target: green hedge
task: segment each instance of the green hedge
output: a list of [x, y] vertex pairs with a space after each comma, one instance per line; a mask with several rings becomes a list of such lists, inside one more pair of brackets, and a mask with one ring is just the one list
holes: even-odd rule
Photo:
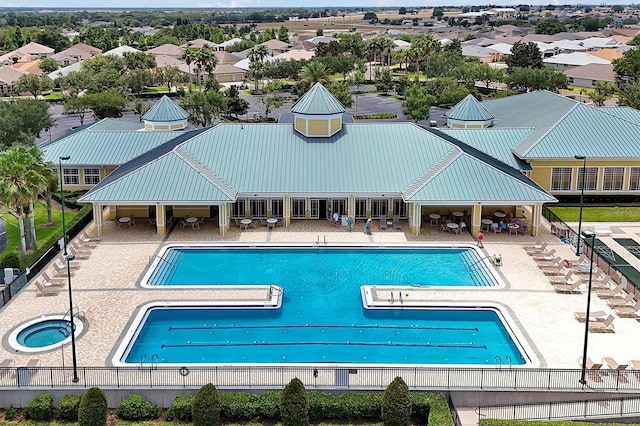
[[36, 396], [24, 407], [24, 413], [26, 418], [39, 421], [47, 420], [51, 418], [53, 414], [53, 396], [50, 394], [41, 394]]

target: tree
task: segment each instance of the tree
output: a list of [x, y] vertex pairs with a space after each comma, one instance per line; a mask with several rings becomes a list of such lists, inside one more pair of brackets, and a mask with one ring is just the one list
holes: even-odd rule
[[553, 35], [562, 32], [566, 30], [564, 23], [556, 19], [542, 19], [536, 23], [536, 27], [535, 32], [538, 34], [542, 34]]
[[123, 56], [124, 61], [126, 69], [130, 71], [137, 70], [145, 70], [149, 69], [156, 68], [156, 62], [154, 56], [143, 52], [125, 52]]
[[178, 85], [180, 83], [186, 83], [188, 80], [188, 76], [181, 71], [177, 67], [173, 66], [157, 68], [155, 72], [155, 80], [160, 83], [165, 85], [167, 87], [167, 91], [171, 92], [174, 86]]
[[129, 72], [122, 77], [121, 81], [124, 88], [129, 90], [131, 93], [140, 94], [144, 89], [146, 87], [152, 86], [154, 81], [154, 75], [149, 70], [145, 69], [136, 69]]
[[187, 48], [182, 54], [179, 58], [185, 61], [185, 62], [188, 66], [190, 80], [191, 78], [191, 64], [195, 61], [196, 57], [197, 49], [191, 48]]
[[430, 109], [433, 104], [435, 104], [435, 98], [429, 94], [425, 88], [418, 83], [415, 83], [406, 90], [405, 99], [403, 102], [403, 111], [407, 117], [413, 119], [415, 123], [417, 123], [422, 120], [427, 120], [430, 116]]
[[269, 115], [273, 107], [277, 108], [283, 105], [284, 101], [281, 91], [282, 89], [282, 84], [279, 80], [275, 80], [268, 83], [264, 88], [262, 97], [260, 99], [260, 103], [262, 103], [264, 107], [264, 111], [265, 119], [269, 119]]
[[78, 410], [78, 422], [79, 426], [106, 426], [107, 422], [107, 401], [105, 393], [101, 389], [93, 387], [87, 390], [86, 394], [83, 397]]
[[337, 82], [333, 82], [327, 87], [331, 94], [346, 108], [352, 107], [353, 102], [353, 96], [349, 89], [348, 83], [345, 81], [339, 82], [335, 81]]
[[407, 11], [406, 7], [400, 7], [398, 13], [400, 15], [404, 15], [408, 12]]
[[43, 72], [48, 74], [55, 71], [59, 68], [59, 63], [56, 61], [50, 58], [42, 58], [39, 63], [39, 67]]
[[289, 43], [289, 40], [288, 29], [286, 26], [282, 25], [279, 30], [278, 35], [278, 40], [282, 41], [283, 42]]
[[209, 383], [201, 387], [197, 392], [194, 397], [192, 405], [192, 410], [193, 426], [215, 426], [219, 424], [221, 407], [219, 395], [217, 389], [213, 384]]
[[381, 69], [377, 69], [375, 73], [376, 83], [376, 90], [386, 93], [393, 89], [393, 81], [391, 71], [387, 68], [383, 68]]
[[546, 68], [542, 69], [514, 68], [509, 75], [507, 79], [507, 84], [512, 88], [519, 91], [524, 91], [547, 90], [556, 91], [559, 89], [567, 87], [567, 78], [562, 72]]
[[619, 105], [624, 106], [628, 106], [636, 109], [640, 109], [640, 83], [633, 83], [628, 85], [621, 90], [619, 94]]
[[67, 114], [78, 114], [80, 121], [80, 126], [84, 126], [84, 118], [86, 114], [91, 110], [90, 98], [89, 96], [89, 100], [86, 96], [73, 96], [66, 98], [64, 104], [64, 112]]
[[99, 119], [110, 117], [114, 118], [121, 117], [124, 110], [129, 101], [121, 93], [114, 91], [108, 91], [103, 93], [90, 93], [85, 95], [90, 106], [95, 116]]
[[198, 69], [202, 72], [206, 72], [208, 80], [212, 78], [213, 72], [218, 64], [218, 58], [215, 54], [211, 48], [205, 45], [205, 46], [198, 50], [195, 57], [195, 63]]
[[29, 145], [33, 145], [36, 138], [42, 130], [47, 129], [53, 126], [54, 122], [50, 114], [48, 104], [42, 100], [24, 99], [20, 99], [12, 102], [0, 102], [0, 147], [8, 147], [15, 144]]
[[606, 100], [610, 98], [614, 94], [616, 90], [616, 86], [610, 82], [600, 81], [596, 81], [596, 85], [593, 91], [588, 92], [588, 94], [597, 106], [604, 106]]
[[515, 68], [522, 68], [541, 69], [543, 66], [543, 61], [541, 52], [537, 45], [533, 42], [529, 42], [525, 43], [518, 41], [512, 47], [510, 55], [506, 57], [505, 62], [508, 66], [510, 72]]
[[34, 201], [40, 193], [47, 189], [48, 183], [47, 177], [42, 173], [45, 166], [40, 153], [37, 147], [16, 146], [0, 153], [0, 208], [17, 219], [19, 226], [22, 259], [25, 258], [27, 249], [25, 227], [25, 211], [24, 206], [28, 205]]
[[294, 378], [286, 385], [282, 392], [280, 404], [280, 412], [283, 426], [305, 426], [309, 424], [309, 403], [306, 389], [300, 379]]
[[328, 76], [328, 72], [327, 68], [324, 63], [318, 60], [314, 60], [309, 62], [308, 64], [303, 67], [300, 73], [300, 79], [307, 82], [312, 85], [318, 82], [322, 82], [326, 81]]
[[640, 75], [640, 49], [631, 49], [623, 53], [623, 57], [613, 60], [614, 70], [618, 77], [624, 80], [625, 79], [631, 82], [635, 82], [639, 81]]
[[270, 54], [264, 45], [258, 45], [248, 51], [247, 58], [250, 60], [249, 73], [254, 80], [255, 84], [255, 91], [258, 91], [258, 87], [259, 81], [262, 78], [264, 70], [264, 62], [265, 58]]
[[384, 390], [382, 405], [382, 418], [384, 426], [409, 426], [411, 418], [411, 411], [412, 405], [408, 387], [401, 377], [396, 377], [388, 387]]
[[245, 100], [240, 97], [239, 90], [237, 85], [231, 85], [225, 93], [226, 99], [227, 97], [226, 103], [227, 107], [226, 112], [227, 115], [235, 115], [236, 119], [240, 115], [246, 114], [249, 108], [249, 103]]
[[33, 74], [25, 74], [20, 77], [14, 84], [14, 92], [21, 93], [28, 92], [36, 99], [44, 92], [49, 90], [53, 87], [53, 83], [51, 79], [46, 76], [40, 76]]
[[[416, 81], [419, 81], [420, 62], [424, 60], [428, 60], [429, 57], [439, 49], [439, 43], [431, 35], [427, 34], [428, 35], [422, 35], [415, 38], [411, 41], [411, 46], [410, 48], [411, 56], [415, 62], [416, 66]], [[427, 68], [427, 74], [428, 72], [428, 66]]]
[[194, 125], [200, 127], [206, 127], [212, 124], [216, 116], [216, 112], [210, 102], [206, 94], [202, 92], [193, 92], [187, 93], [181, 98], [180, 104], [182, 108], [189, 113], [188, 121]]

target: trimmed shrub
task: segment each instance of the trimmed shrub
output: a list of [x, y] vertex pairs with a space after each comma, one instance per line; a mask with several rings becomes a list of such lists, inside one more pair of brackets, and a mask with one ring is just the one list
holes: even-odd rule
[[4, 419], [7, 420], [12, 420], [16, 418], [17, 412], [16, 408], [12, 406], [11, 406], [4, 408]]
[[417, 393], [410, 393], [411, 401], [411, 418], [414, 425], [428, 425], [429, 421], [429, 416], [431, 409], [431, 402], [435, 395], [431, 394]]
[[321, 422], [326, 420], [353, 421], [365, 421], [378, 422], [381, 416], [382, 392], [344, 393], [316, 392], [308, 392], [309, 406], [309, 414], [310, 420]]
[[285, 426], [304, 426], [309, 424], [309, 404], [306, 390], [303, 384], [298, 378], [293, 378], [285, 387], [282, 393], [280, 407], [282, 423]]
[[78, 410], [78, 422], [79, 426], [106, 426], [107, 420], [107, 402], [105, 393], [101, 389], [93, 387], [88, 390], [81, 400]]
[[19, 253], [11, 252], [2, 257], [0, 261], [0, 268], [20, 268], [20, 257]]
[[401, 377], [396, 377], [392, 382], [385, 390], [383, 395], [382, 410], [382, 418], [384, 426], [405, 426], [409, 425], [411, 417], [411, 401], [408, 387]]
[[25, 406], [24, 411], [25, 416], [29, 419], [41, 421], [51, 419], [53, 412], [53, 396], [50, 394], [41, 394], [37, 395]]
[[192, 408], [193, 426], [215, 426], [219, 424], [221, 408], [220, 405], [220, 400], [217, 389], [213, 384], [209, 383], [201, 387], [196, 394], [193, 401]]
[[282, 391], [268, 391], [259, 395], [259, 415], [266, 420], [275, 421], [279, 421], [281, 417], [280, 408], [280, 404]]
[[129, 394], [127, 398], [122, 402], [116, 410], [117, 417], [123, 420], [137, 421], [154, 419], [159, 416], [159, 410], [158, 406], [144, 399], [141, 395], [135, 394]]
[[194, 395], [188, 394], [176, 395], [171, 405], [165, 415], [165, 420], [170, 421], [176, 420], [186, 422], [192, 422], [192, 407]]
[[65, 394], [58, 404], [56, 411], [56, 415], [57, 419], [64, 421], [74, 422], [78, 421], [78, 411], [82, 398], [82, 396], [78, 394]]
[[228, 420], [250, 420], [260, 416], [260, 397], [255, 395], [243, 392], [223, 392], [219, 394], [221, 409], [221, 418]]

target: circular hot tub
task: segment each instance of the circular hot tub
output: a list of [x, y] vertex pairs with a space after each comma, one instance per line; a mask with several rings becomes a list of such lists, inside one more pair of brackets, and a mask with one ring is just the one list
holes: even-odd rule
[[[54, 349], [71, 341], [71, 323], [67, 316], [60, 315], [50, 315], [41, 317], [30, 321], [18, 327], [11, 332], [8, 339], [8, 343], [15, 349], [21, 352], [42, 352]], [[83, 326], [82, 321], [74, 317], [75, 338], [82, 332]]]

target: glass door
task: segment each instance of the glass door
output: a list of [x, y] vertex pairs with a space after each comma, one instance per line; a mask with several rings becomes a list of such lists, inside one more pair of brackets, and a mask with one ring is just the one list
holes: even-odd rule
[[319, 219], [320, 215], [319, 213], [320, 211], [320, 200], [318, 199], [311, 199], [310, 202], [310, 218], [313, 219]]

